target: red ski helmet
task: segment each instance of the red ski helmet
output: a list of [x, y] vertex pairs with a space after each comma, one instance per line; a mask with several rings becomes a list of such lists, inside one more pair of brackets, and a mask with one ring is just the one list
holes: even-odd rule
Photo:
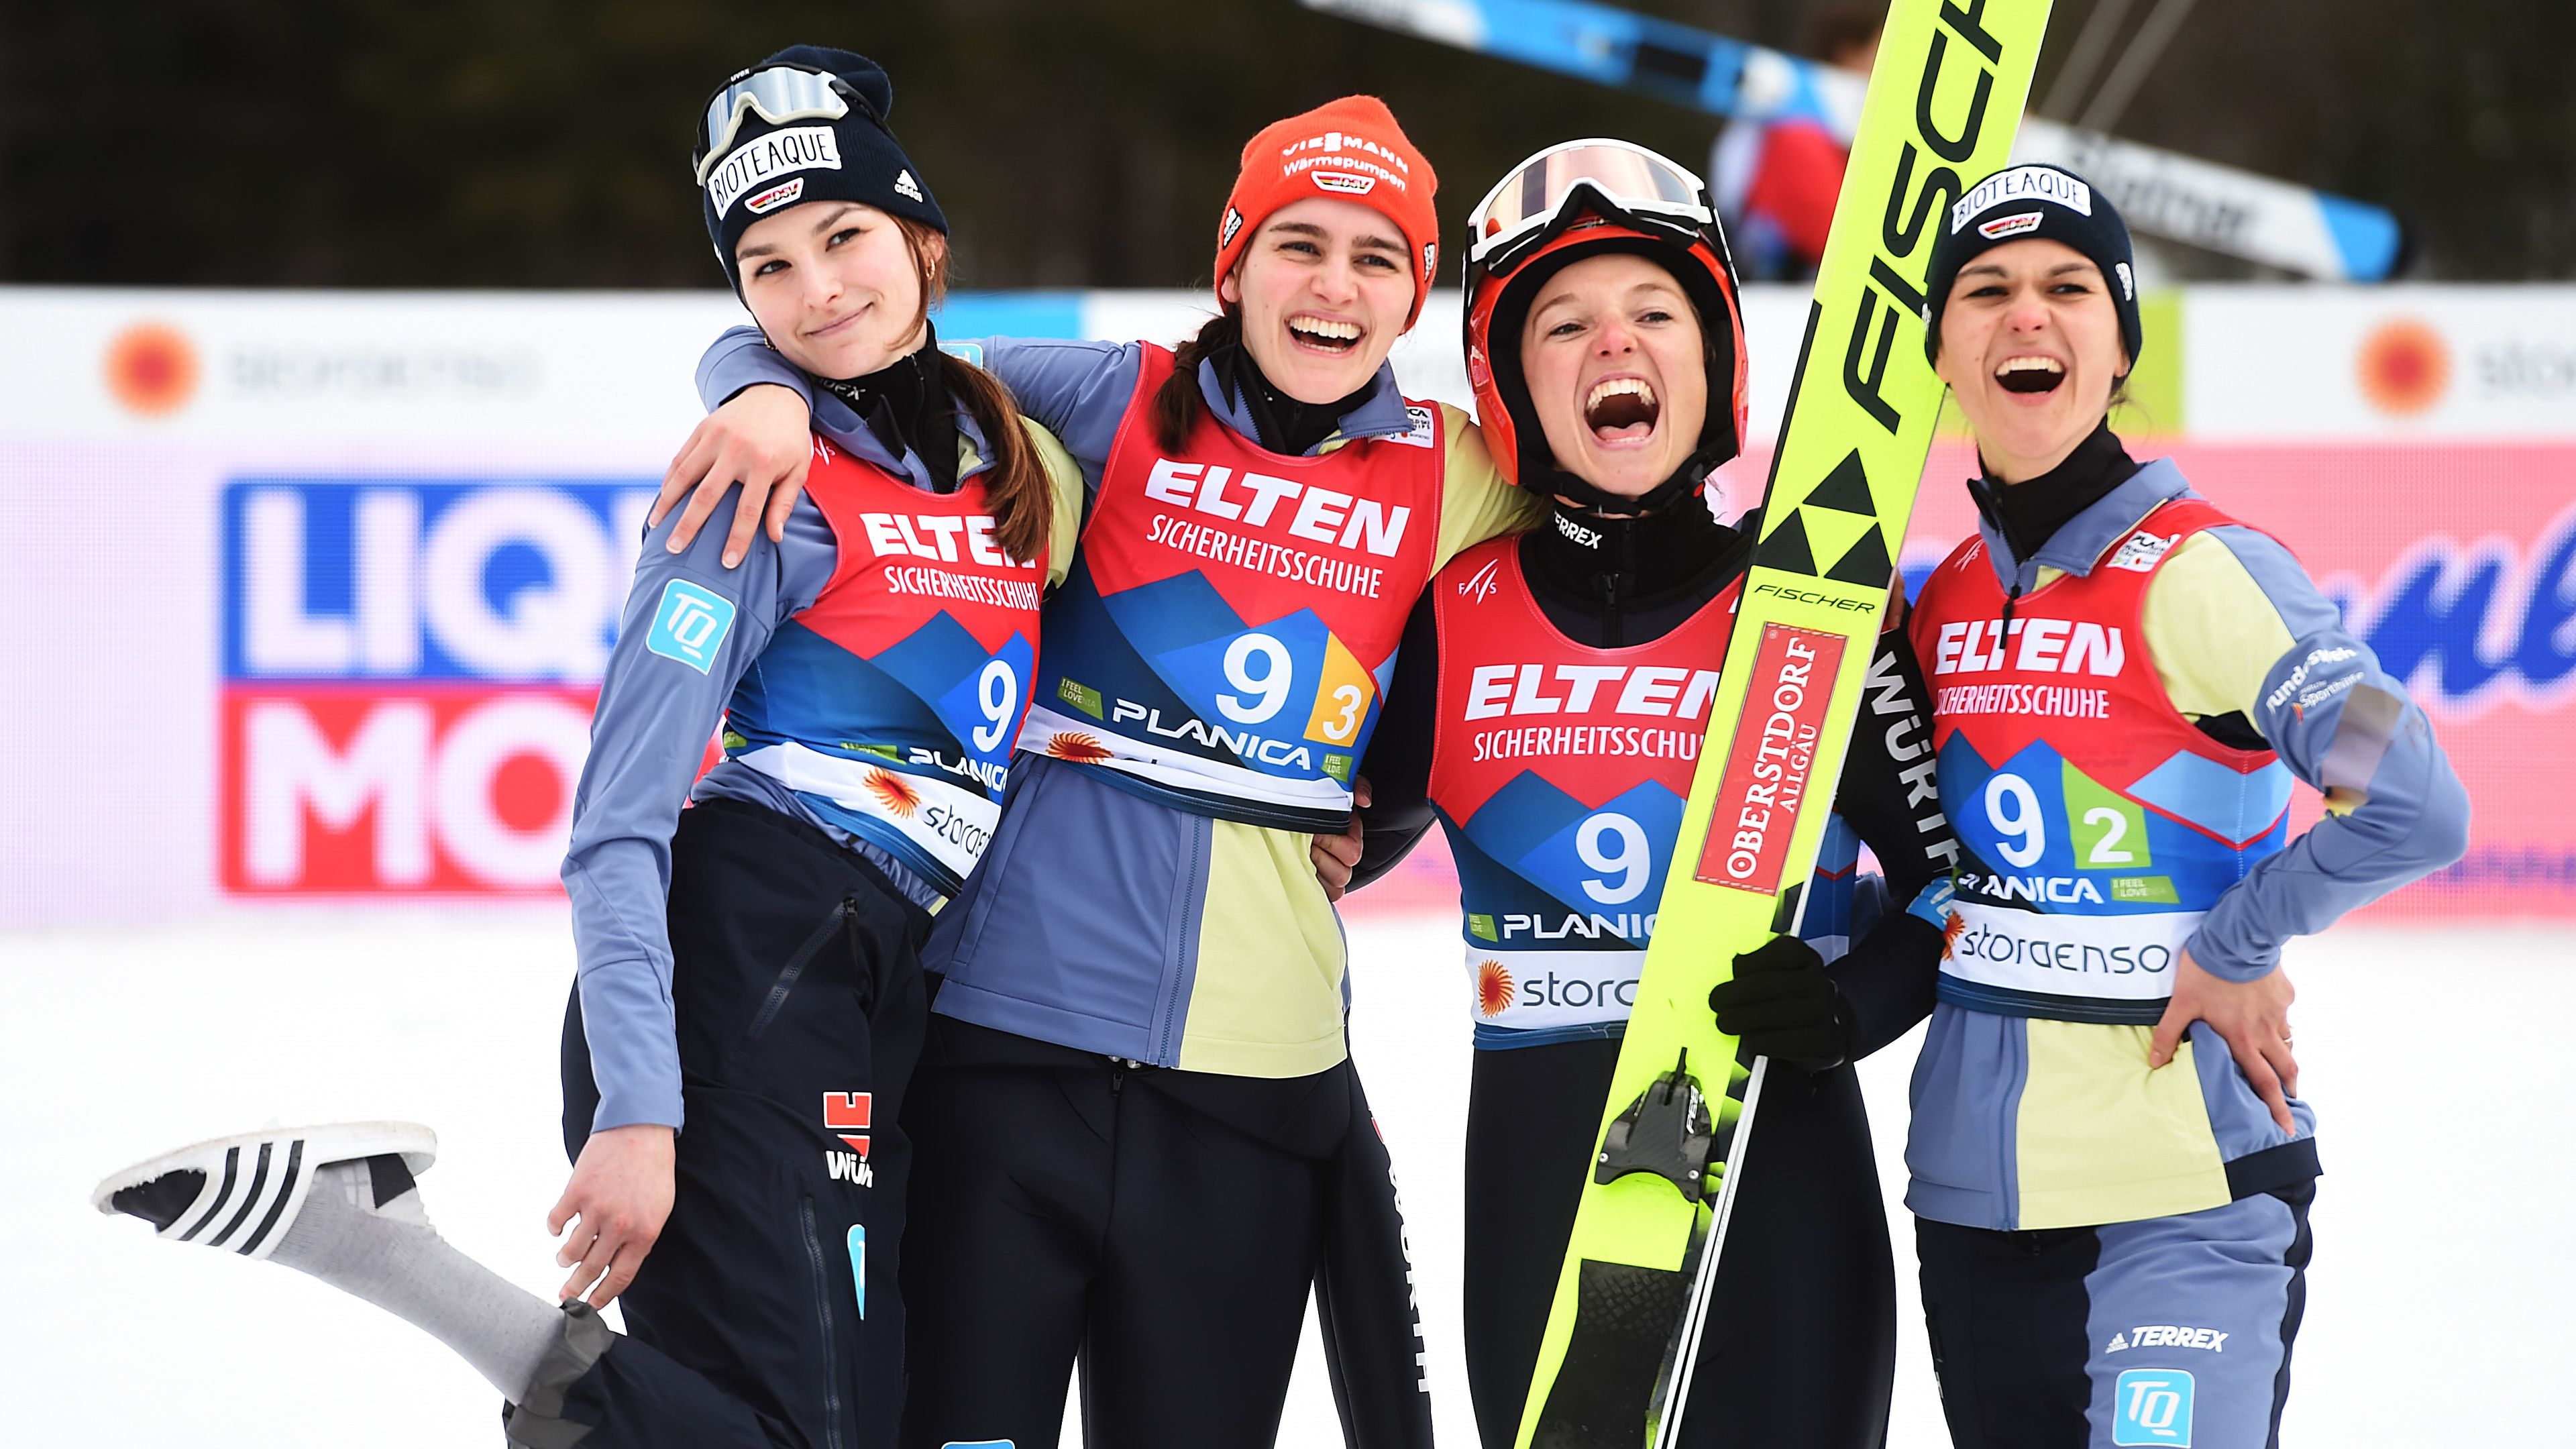
[[[1736, 276], [1724, 234], [1701, 178], [1667, 158], [1629, 142], [1595, 138], [1561, 143], [1533, 155], [1507, 173], [1470, 214], [1464, 257], [1464, 337], [1468, 377], [1477, 398], [1479, 421], [1496, 465], [1506, 479], [1519, 484], [1527, 473], [1552, 462], [1519, 365], [1519, 332], [1541, 282], [1574, 261], [1604, 252], [1627, 252], [1653, 259], [1673, 274], [1697, 310], [1710, 350], [1710, 403], [1697, 453], [1711, 469], [1741, 453], [1748, 417], [1747, 360]], [[1705, 476], [1684, 491], [1696, 494]]]

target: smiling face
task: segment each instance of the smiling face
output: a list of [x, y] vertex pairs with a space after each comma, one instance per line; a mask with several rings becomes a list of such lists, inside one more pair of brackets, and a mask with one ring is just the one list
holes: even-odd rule
[[759, 220], [744, 233], [736, 249], [744, 301], [774, 348], [802, 369], [821, 378], [852, 378], [876, 372], [920, 347], [924, 326], [922, 267], [939, 265], [945, 239], [926, 232], [929, 252], [918, 260], [894, 219], [872, 207], [843, 200], [803, 203]]
[[1576, 261], [1543, 281], [1521, 331], [1519, 358], [1524, 381], [1556, 465], [1611, 495], [1639, 497], [1669, 478], [1699, 445], [1708, 407], [1708, 356], [1701, 323], [1678, 282], [1663, 267], [1641, 255], [1609, 253]]
[[2113, 385], [2130, 370], [2116, 310], [2099, 267], [2078, 251], [2058, 241], [2037, 238], [2010, 242], [1979, 254], [1959, 271], [1943, 312], [1936, 368], [1973, 428], [1981, 457], [1996, 478], [2010, 484], [2041, 475], [2062, 461], [2105, 418]]
[[1283, 206], [1264, 220], [1235, 270], [1218, 284], [1222, 300], [1240, 305], [1245, 345], [1269, 382], [1302, 403], [1326, 405], [1359, 390], [1377, 371], [1404, 327], [1415, 293], [1409, 250], [1399, 230], [1380, 213], [1358, 203], [1317, 197]]

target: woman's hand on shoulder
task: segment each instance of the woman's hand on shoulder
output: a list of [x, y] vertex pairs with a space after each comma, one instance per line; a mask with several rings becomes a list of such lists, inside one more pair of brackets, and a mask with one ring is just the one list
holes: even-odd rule
[[782, 541], [785, 523], [803, 489], [813, 453], [811, 413], [804, 400], [788, 387], [759, 383], [745, 388], [701, 420], [668, 466], [647, 526], [657, 525], [684, 497], [688, 501], [666, 543], [670, 553], [684, 552], [736, 481], [743, 487], [722, 555], [724, 567], [736, 567], [747, 554], [755, 531], [764, 525], [772, 541]]
[[594, 1132], [583, 1147], [565, 1191], [548, 1216], [549, 1231], [563, 1238], [556, 1263], [573, 1271], [558, 1293], [563, 1302], [587, 1293], [592, 1307], [604, 1308], [628, 1287], [664, 1227], [674, 1201], [675, 1131], [667, 1125], [637, 1124]]

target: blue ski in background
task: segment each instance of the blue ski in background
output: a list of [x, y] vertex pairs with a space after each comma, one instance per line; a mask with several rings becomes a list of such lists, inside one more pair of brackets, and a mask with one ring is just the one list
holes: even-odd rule
[[[1847, 145], [1856, 126], [1867, 78], [1749, 43], [1585, 0], [1299, 0], [1306, 8], [1741, 120], [1814, 120]], [[2032, 117], [2021, 128], [2013, 160], [2056, 164], [2078, 172], [2109, 195], [2133, 229], [2326, 281], [2380, 282], [2392, 275], [2405, 250], [2398, 218], [2383, 208], [2237, 169]]]

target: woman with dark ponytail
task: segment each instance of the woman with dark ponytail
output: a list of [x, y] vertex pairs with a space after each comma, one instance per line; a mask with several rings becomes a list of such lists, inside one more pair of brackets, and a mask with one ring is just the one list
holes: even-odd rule
[[[944, 978], [905, 1125], [918, 1154], [905, 1284], [914, 1322], [906, 1442], [1053, 1444], [1078, 1353], [1090, 1437], [1119, 1445], [1268, 1443], [1274, 1436], [1310, 1290], [1321, 1304], [1337, 1390], [1361, 1443], [1427, 1444], [1430, 1425], [1387, 1162], [1346, 1051], [1343, 936], [1309, 850], [1350, 827], [1356, 774], [1414, 597], [1447, 558], [1536, 514], [1501, 478], [1462, 412], [1402, 397], [1385, 357], [1418, 315], [1438, 262], [1433, 170], [1378, 100], [1351, 96], [1255, 135], [1215, 229], [1218, 318], [1176, 351], [1149, 344], [990, 340], [985, 356], [1024, 407], [1063, 437], [1090, 485], [1079, 558], [1045, 614], [1046, 660], [992, 849], [939, 921], [923, 960]], [[701, 483], [687, 522], [710, 513], [736, 478], [772, 482], [829, 391], [754, 334], [735, 332], [701, 368], [711, 416], [674, 468], [664, 502]], [[747, 537], [761, 515], [748, 487], [734, 526]]]
[[[1034, 669], [1039, 602], [1065, 574], [1080, 506], [1080, 472], [991, 376], [937, 349], [927, 315], [946, 283], [946, 220], [885, 124], [892, 88], [880, 67], [850, 52], [795, 46], [730, 79], [704, 111], [696, 157], [704, 216], [728, 279], [779, 352], [822, 383], [806, 493], [742, 569], [720, 564], [718, 542], [644, 548], [601, 693], [565, 867], [580, 973], [563, 1035], [564, 1137], [576, 1166], [550, 1221], [563, 1236], [561, 1308], [511, 1288], [430, 1230], [412, 1179], [435, 1154], [427, 1128], [380, 1123], [264, 1132], [189, 1148], [109, 1178], [97, 1205], [150, 1220], [165, 1236], [278, 1259], [401, 1315], [457, 1349], [506, 1396], [512, 1446], [886, 1449], [896, 1443], [905, 1381], [905, 1307], [898, 1274], [911, 1154], [899, 1121], [925, 1026], [921, 942], [991, 836]], [[696, 778], [720, 717], [724, 759]], [[623, 1303], [625, 1335], [597, 1316], [612, 1299]]]

